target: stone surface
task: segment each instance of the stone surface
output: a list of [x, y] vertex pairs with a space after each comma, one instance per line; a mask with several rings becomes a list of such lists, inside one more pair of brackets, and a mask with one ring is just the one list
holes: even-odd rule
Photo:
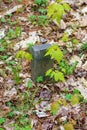
[[41, 76], [45, 77], [45, 72], [53, 66], [53, 60], [51, 60], [49, 56], [45, 56], [46, 51], [50, 46], [50, 44], [41, 44], [43, 45], [33, 46], [31, 50], [31, 51], [33, 58], [32, 62], [31, 63], [31, 70], [32, 80], [35, 81], [36, 81], [37, 77]]

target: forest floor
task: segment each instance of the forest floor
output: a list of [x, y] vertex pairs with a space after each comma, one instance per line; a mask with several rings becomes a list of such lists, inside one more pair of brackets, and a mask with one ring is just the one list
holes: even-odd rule
[[[67, 2], [70, 5], [71, 9], [69, 13], [66, 14], [58, 26], [54, 21], [46, 19], [46, 10], [48, 5], [52, 2], [51, 0], [44, 6], [39, 6], [32, 0], [0, 0], [0, 130], [87, 130], [87, 0], [63, 0], [63, 2]], [[25, 59], [18, 60], [16, 57], [16, 53], [20, 50], [26, 51], [27, 53], [29, 49], [29, 45], [35, 44], [36, 45], [44, 44], [47, 43], [53, 44], [56, 43], [60, 47], [64, 54], [67, 61], [70, 66], [66, 69], [70, 69], [71, 64], [78, 62], [74, 72], [69, 75], [65, 75], [65, 82], [56, 82], [51, 83], [44, 81], [39, 77], [36, 84], [31, 79], [31, 72], [30, 61]]]

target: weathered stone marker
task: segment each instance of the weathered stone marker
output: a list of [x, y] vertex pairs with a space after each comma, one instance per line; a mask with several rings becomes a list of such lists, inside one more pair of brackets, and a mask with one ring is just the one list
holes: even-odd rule
[[31, 51], [33, 58], [32, 62], [31, 63], [31, 70], [32, 80], [35, 81], [36, 81], [37, 77], [41, 76], [45, 77], [45, 72], [53, 66], [53, 60], [51, 60], [49, 56], [45, 56], [46, 51], [50, 46], [50, 44], [40, 44], [42, 45], [33, 46], [31, 50]]

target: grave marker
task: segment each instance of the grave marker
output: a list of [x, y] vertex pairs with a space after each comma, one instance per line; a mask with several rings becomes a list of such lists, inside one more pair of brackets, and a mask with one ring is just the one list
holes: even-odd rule
[[50, 56], [45, 56], [46, 50], [52, 45], [48, 44], [40, 44], [42, 45], [33, 46], [31, 50], [32, 56], [33, 56], [33, 60], [31, 62], [31, 70], [32, 80], [35, 81], [36, 81], [37, 77], [41, 76], [45, 77], [45, 73], [48, 69], [52, 68], [53, 64], [53, 60], [50, 59]]

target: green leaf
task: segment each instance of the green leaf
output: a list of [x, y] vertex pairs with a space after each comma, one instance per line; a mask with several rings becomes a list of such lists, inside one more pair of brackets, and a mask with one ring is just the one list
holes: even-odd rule
[[81, 50], [86, 51], [87, 51], [87, 43], [83, 43], [81, 47]]
[[78, 44], [79, 43], [78, 39], [74, 38], [72, 41], [73, 44]]
[[66, 100], [70, 101], [71, 97], [72, 99], [72, 94], [66, 94], [65, 97]]
[[22, 50], [18, 51], [16, 54], [16, 58], [23, 58], [21, 59], [25, 58], [27, 60], [32, 60], [32, 55], [27, 52], [26, 52]]
[[68, 12], [71, 10], [71, 6], [70, 8], [69, 4], [65, 3], [63, 3], [64, 10]]
[[45, 55], [46, 56], [50, 55], [51, 57], [51, 59], [53, 59], [57, 61], [59, 64], [60, 62], [63, 58], [63, 54], [59, 47], [57, 46], [59, 45], [53, 45], [51, 46], [50, 46]]
[[28, 80], [27, 85], [28, 88], [32, 88], [33, 86], [32, 81], [30, 80]]
[[57, 80], [61, 81], [65, 81], [63, 73], [56, 70], [55, 71], [54, 77], [55, 81], [59, 81]]
[[38, 76], [36, 80], [38, 83], [42, 82], [43, 80], [43, 76]]
[[70, 11], [70, 6], [66, 3], [62, 3], [64, 4], [55, 2], [51, 4], [50, 4], [47, 9], [47, 14], [48, 18], [51, 18], [52, 20], [56, 20], [56, 22], [60, 23], [61, 19], [62, 19], [64, 14], [69, 11]]
[[1, 22], [4, 23], [6, 22], [6, 20], [3, 16], [3, 18], [1, 18]]
[[50, 75], [52, 71], [52, 69], [50, 69], [46, 72], [46, 76], [50, 76]]
[[1, 125], [5, 122], [5, 118], [4, 117], [0, 117], [0, 125]]
[[0, 128], [0, 130], [4, 130], [4, 128]]
[[79, 94], [80, 92], [78, 89], [74, 89], [73, 92], [73, 94]]
[[69, 40], [69, 38], [68, 33], [64, 33], [62, 39], [60, 39], [64, 42], [70, 41]]

